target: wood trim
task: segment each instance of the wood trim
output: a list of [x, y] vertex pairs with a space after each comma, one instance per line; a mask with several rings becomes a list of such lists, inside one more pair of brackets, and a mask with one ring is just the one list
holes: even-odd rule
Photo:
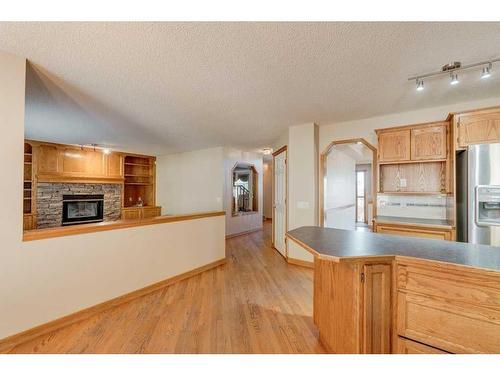
[[35, 327], [14, 335], [0, 339], [0, 353], [4, 353], [18, 345], [31, 340], [39, 336], [55, 331], [69, 325], [88, 318], [96, 314], [138, 298], [156, 291], [188, 278], [192, 277], [211, 269], [226, 264], [226, 257], [205, 265], [169, 278], [104, 302], [76, 312], [58, 319], [52, 321]]
[[346, 144], [351, 144], [361, 142], [372, 151], [373, 155], [372, 162], [372, 203], [372, 217], [377, 217], [377, 207], [378, 175], [378, 157], [376, 148], [363, 138], [354, 138], [352, 139], [348, 139], [333, 141], [330, 143], [320, 155], [319, 166], [319, 174], [318, 172], [319, 180], [318, 184], [319, 190], [319, 195], [318, 199], [319, 203], [319, 225], [324, 228], [324, 181], [326, 173], [326, 159], [331, 150], [335, 145]]
[[73, 183], [101, 184], [105, 183], [108, 184], [123, 184], [125, 178], [105, 177], [99, 178], [95, 177], [75, 176], [70, 176], [66, 174], [37, 174], [36, 178], [38, 182], [42, 182], [56, 183], [60, 182]]
[[287, 145], [283, 146], [279, 149], [272, 153], [273, 158], [274, 157], [281, 153], [285, 151], [287, 151]]
[[448, 120], [443, 120], [439, 121], [435, 121], [431, 122], [419, 123], [407, 125], [401, 125], [392, 127], [380, 128], [374, 130], [377, 134], [380, 132], [389, 132], [403, 130], [407, 130], [415, 127], [422, 128], [431, 127], [442, 124], [448, 122]]
[[228, 235], [227, 234], [225, 238], [228, 239], [233, 238], [250, 234], [263, 230], [263, 228], [258, 228], [254, 229], [246, 231], [233, 234]]
[[400, 228], [410, 228], [408, 229], [417, 228], [431, 229], [444, 230], [450, 230], [454, 229], [453, 225], [426, 224], [416, 223], [410, 223], [393, 221], [381, 220], [377, 218], [374, 218], [374, 222], [378, 225], [390, 226], [394, 226]]
[[217, 216], [225, 216], [225, 211], [213, 211], [193, 214], [169, 216], [163, 216], [141, 219], [121, 220], [117, 221], [92, 224], [86, 224], [71, 226], [52, 228], [42, 229], [27, 231], [23, 232], [23, 241], [28, 241], [59, 237], [89, 233], [128, 228], [150, 225], [167, 223], [192, 220]]
[[[273, 170], [272, 171], [272, 214], [274, 219], [275, 197], [275, 157], [285, 151], [285, 161], [286, 169], [285, 188], [286, 192], [285, 203], [285, 234], [288, 230], [288, 199], [289, 195], [288, 174], [288, 153], [287, 144], [273, 153], [272, 166]], [[271, 242], [273, 249], [275, 242], [275, 220], [272, 221], [272, 229]], [[285, 259], [288, 255], [288, 245], [286, 241], [286, 235], [285, 237]], [[284, 255], [282, 254], [276, 249], [280, 255]]]
[[287, 257], [289, 258], [286, 258], [287, 263], [294, 265], [310, 268], [314, 268], [314, 262], [293, 258]]

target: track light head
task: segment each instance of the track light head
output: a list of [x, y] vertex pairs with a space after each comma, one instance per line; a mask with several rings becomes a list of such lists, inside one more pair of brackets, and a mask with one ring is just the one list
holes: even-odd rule
[[451, 79], [450, 83], [451, 85], [455, 85], [459, 83], [458, 76], [458, 75], [459, 74], [451, 72], [453, 73], [450, 73], [450, 77]]
[[490, 77], [491, 75], [491, 71], [492, 65], [491, 63], [487, 66], [483, 67], [481, 77], [481, 79], [485, 79]]
[[421, 91], [424, 90], [424, 81], [421, 79], [417, 78], [416, 83], [417, 87], [416, 88], [417, 91]]

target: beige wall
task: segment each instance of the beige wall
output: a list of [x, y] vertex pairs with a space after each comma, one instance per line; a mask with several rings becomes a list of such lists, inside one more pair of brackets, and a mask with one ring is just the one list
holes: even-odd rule
[[[318, 129], [314, 123], [294, 126], [289, 127], [288, 144], [288, 191], [289, 195], [288, 204], [288, 226], [289, 230], [299, 227], [304, 226], [318, 225], [318, 197], [317, 184], [318, 162], [317, 151]], [[313, 259], [312, 255], [291, 241], [288, 241], [288, 256], [292, 258], [309, 261]]]
[[[226, 234], [231, 235], [259, 229], [263, 227], [263, 157], [261, 153], [249, 152], [231, 148], [224, 148], [224, 205], [226, 212]], [[258, 212], [234, 217], [231, 215], [232, 205], [232, 170], [236, 163], [242, 162], [254, 165], [258, 174]]]
[[0, 339], [77, 311], [220, 259], [225, 256], [225, 220], [223, 216], [180, 222], [155, 225], [27, 242], [22, 242], [22, 198], [24, 119], [25, 59], [6, 54], [0, 53], [0, 128], [2, 135], [0, 139], [0, 159], [9, 162], [4, 163], [1, 188], [2, 206], [0, 213]]
[[273, 192], [272, 187], [273, 169], [272, 156], [270, 155], [264, 157], [263, 164], [263, 215], [266, 219], [268, 218], [272, 218], [273, 213], [272, 204], [272, 196]]
[[221, 147], [162, 156], [157, 158], [157, 204], [161, 206], [163, 214], [181, 214], [217, 210], [223, 210], [223, 190], [224, 178], [223, 163], [224, 151]]

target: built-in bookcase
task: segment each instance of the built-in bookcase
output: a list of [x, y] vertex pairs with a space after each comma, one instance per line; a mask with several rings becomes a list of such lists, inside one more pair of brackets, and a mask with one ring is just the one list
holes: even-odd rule
[[33, 157], [32, 146], [26, 142], [24, 145], [24, 166], [23, 199], [23, 214], [31, 214], [33, 210]]
[[141, 198], [145, 206], [155, 206], [155, 158], [132, 155], [126, 155], [124, 159], [124, 201], [123, 203], [124, 207], [131, 207], [136, 206]]

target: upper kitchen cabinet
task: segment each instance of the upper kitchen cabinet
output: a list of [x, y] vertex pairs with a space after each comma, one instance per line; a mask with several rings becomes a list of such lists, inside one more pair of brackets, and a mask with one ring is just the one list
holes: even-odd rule
[[378, 137], [378, 143], [379, 163], [396, 163], [418, 161], [441, 161], [447, 158], [448, 148], [448, 122], [434, 122], [434, 123], [414, 125], [394, 128], [380, 129], [376, 130]]
[[454, 123], [457, 134], [456, 140], [457, 142], [457, 148], [465, 148], [469, 145], [474, 144], [485, 143], [500, 142], [500, 108], [494, 108], [496, 109], [491, 109], [458, 114], [454, 115]]
[[448, 123], [438, 124], [411, 129], [411, 160], [429, 160], [446, 159], [447, 155], [447, 131]]
[[377, 130], [378, 138], [378, 162], [389, 162], [410, 161], [410, 132], [409, 128], [404, 130]]

